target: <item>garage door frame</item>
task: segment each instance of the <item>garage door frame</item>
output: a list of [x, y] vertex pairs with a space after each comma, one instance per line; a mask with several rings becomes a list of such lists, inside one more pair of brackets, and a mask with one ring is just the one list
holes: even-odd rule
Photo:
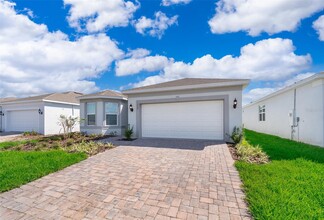
[[223, 130], [224, 128], [223, 137], [224, 135], [223, 140], [227, 139], [226, 138], [225, 136], [229, 133], [229, 96], [227, 95], [221, 95], [217, 96], [211, 96], [189, 97], [180, 97], [167, 99], [163, 99], [141, 100], [137, 100], [136, 105], [137, 110], [136, 113], [136, 117], [137, 125], [136, 129], [138, 138], [142, 138], [142, 106], [143, 104], [172, 103], [182, 102], [207, 101], [223, 101]]

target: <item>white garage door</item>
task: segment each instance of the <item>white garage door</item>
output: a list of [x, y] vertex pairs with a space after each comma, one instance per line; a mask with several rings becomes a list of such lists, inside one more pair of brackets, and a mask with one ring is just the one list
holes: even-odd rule
[[7, 123], [6, 121], [7, 127], [6, 131], [18, 131], [22, 132], [27, 131], [34, 131], [39, 132], [39, 115], [37, 110], [25, 110], [21, 111], [9, 111], [7, 114]]
[[151, 137], [174, 138], [203, 139], [220, 140], [224, 139], [223, 122], [223, 101], [199, 101], [195, 102], [164, 103], [158, 104], [142, 104], [142, 137]]

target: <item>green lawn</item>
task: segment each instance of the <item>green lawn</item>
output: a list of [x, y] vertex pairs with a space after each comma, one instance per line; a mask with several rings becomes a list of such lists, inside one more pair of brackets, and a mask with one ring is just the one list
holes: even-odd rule
[[236, 162], [236, 166], [239, 171], [247, 196], [250, 209], [255, 219], [324, 219], [324, 149], [306, 144], [296, 142], [270, 135], [263, 134], [248, 130], [245, 130], [245, 136], [248, 142], [253, 145], [259, 145], [270, 157], [271, 163], [263, 165], [251, 164], [243, 162]]
[[28, 152], [18, 151], [8, 151], [0, 152], [0, 192], [6, 191], [20, 186], [24, 184], [39, 178], [48, 174], [59, 170], [78, 162], [86, 158], [86, 154], [82, 153], [69, 153], [61, 151], [56, 151], [32, 151]]
[[15, 147], [22, 144], [31, 143], [36, 143], [39, 141], [37, 140], [22, 140], [20, 141], [14, 141], [0, 142], [0, 150], [3, 149], [7, 149], [13, 147]]

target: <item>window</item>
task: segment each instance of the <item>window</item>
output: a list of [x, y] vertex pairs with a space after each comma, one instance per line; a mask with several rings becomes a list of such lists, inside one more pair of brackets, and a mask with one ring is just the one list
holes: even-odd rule
[[114, 103], [109, 102], [105, 103], [105, 111], [106, 121], [106, 125], [118, 125], [118, 116], [119, 112], [118, 103]]
[[265, 121], [266, 117], [265, 119], [265, 105], [261, 106], [259, 106], [259, 121]]
[[96, 125], [96, 103], [87, 103], [86, 107], [87, 115], [87, 125]]

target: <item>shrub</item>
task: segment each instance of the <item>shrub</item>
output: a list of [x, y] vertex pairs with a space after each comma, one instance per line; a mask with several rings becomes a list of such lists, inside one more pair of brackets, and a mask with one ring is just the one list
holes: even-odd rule
[[23, 132], [23, 136], [35, 136], [39, 135], [37, 132], [33, 131], [25, 131], [27, 132]]
[[236, 145], [236, 152], [239, 159], [240, 160], [250, 163], [256, 163], [261, 164], [268, 163], [269, 161], [268, 155], [262, 151], [262, 149], [258, 146], [253, 146], [250, 144], [243, 138], [240, 144]]
[[131, 140], [134, 132], [133, 131], [133, 127], [131, 128], [128, 127], [125, 131], [125, 135], [124, 133], [126, 139], [129, 140]]
[[236, 127], [236, 125], [233, 129], [232, 133], [230, 134], [232, 135], [228, 135], [233, 141], [235, 145], [236, 145], [241, 142], [242, 139], [244, 135], [243, 131], [240, 127]]
[[69, 152], [78, 152], [85, 153], [91, 156], [92, 155], [94, 155], [107, 149], [109, 149], [113, 147], [113, 144], [109, 143], [105, 143], [97, 142], [89, 141], [91, 142], [83, 142], [79, 143], [69, 146], [64, 149], [65, 150]]
[[109, 135], [115, 137], [113, 136], [117, 136], [117, 131], [113, 131], [109, 133]]

